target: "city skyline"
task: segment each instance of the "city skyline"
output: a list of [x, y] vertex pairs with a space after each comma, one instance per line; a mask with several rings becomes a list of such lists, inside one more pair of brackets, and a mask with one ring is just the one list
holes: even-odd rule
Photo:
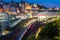
[[[27, 2], [31, 4], [33, 3], [46, 6], [48, 8], [52, 7], [56, 7], [60, 8], [60, 0], [24, 0], [22, 1]], [[11, 2], [11, 0], [1, 0], [4, 2]], [[15, 2], [21, 2], [21, 0], [12, 0]]]

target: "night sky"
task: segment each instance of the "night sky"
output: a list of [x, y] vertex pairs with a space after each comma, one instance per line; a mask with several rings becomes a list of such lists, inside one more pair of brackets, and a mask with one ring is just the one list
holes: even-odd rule
[[[52, 7], [56, 7], [60, 8], [60, 0], [23, 0], [26, 2], [30, 3], [34, 3], [44, 5], [49, 8]], [[5, 2], [11, 2], [11, 0], [2, 0]], [[22, 1], [20, 0], [14, 0], [12, 1], [18, 2]]]

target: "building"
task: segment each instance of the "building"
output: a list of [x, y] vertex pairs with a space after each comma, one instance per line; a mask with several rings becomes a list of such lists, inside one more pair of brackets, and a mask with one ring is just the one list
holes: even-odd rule
[[9, 10], [11, 13], [10, 14], [18, 15], [17, 14], [17, 10], [15, 6], [15, 2], [11, 1]]
[[32, 8], [32, 6], [27, 3], [25, 3], [25, 10], [31, 10]]
[[25, 12], [25, 2], [21, 2], [21, 14], [24, 14]]
[[3, 5], [3, 8], [4, 12], [8, 13], [9, 11], [10, 5]]
[[3, 7], [3, 3], [2, 0], [0, 0], [0, 7]]

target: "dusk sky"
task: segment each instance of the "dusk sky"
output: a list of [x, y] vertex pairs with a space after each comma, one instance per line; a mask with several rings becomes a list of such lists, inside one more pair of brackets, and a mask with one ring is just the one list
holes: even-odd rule
[[[34, 3], [44, 5], [49, 8], [52, 7], [59, 7], [60, 9], [60, 0], [23, 0], [26, 2], [30, 3]], [[2, 0], [5, 2], [11, 2], [11, 0]], [[20, 0], [14, 0], [12, 1], [18, 2], [22, 1]]]

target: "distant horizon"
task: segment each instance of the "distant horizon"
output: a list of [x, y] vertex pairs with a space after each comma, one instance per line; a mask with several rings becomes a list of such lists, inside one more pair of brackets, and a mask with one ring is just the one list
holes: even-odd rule
[[[34, 3], [37, 4], [47, 6], [45, 7], [50, 8], [55, 7], [60, 8], [60, 0], [22, 0], [29, 3], [30, 4]], [[11, 0], [1, 0], [4, 2], [11, 2]], [[21, 2], [21, 0], [12, 0], [15, 2]]]

